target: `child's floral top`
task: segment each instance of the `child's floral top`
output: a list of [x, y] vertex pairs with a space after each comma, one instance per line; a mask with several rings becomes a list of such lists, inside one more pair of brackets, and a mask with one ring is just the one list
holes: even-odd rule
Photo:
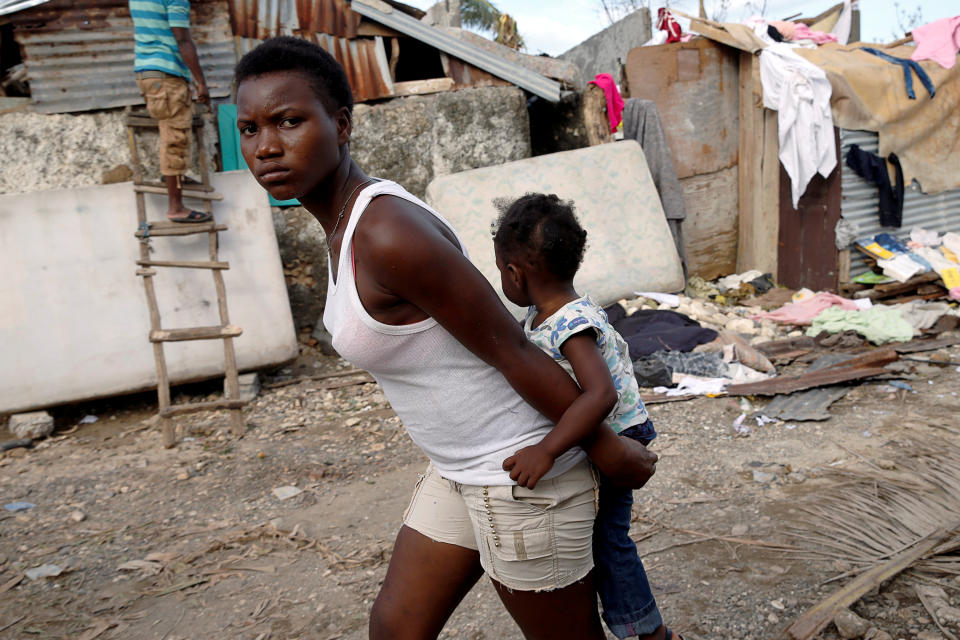
[[642, 402], [626, 342], [609, 322], [606, 314], [601, 307], [585, 296], [572, 301], [561, 308], [535, 328], [530, 327], [537, 312], [531, 305], [523, 324], [525, 333], [530, 340], [553, 358], [576, 379], [573, 369], [561, 352], [561, 346], [566, 339], [585, 330], [594, 330], [597, 346], [609, 369], [618, 395], [618, 402], [607, 418], [608, 425], [618, 433], [631, 426], [642, 424], [648, 420], [648, 415]]

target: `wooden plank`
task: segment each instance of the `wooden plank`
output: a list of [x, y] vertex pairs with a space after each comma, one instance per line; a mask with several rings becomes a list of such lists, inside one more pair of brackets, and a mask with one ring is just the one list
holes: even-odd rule
[[875, 285], [871, 288], [854, 293], [854, 298], [861, 298], [880, 299], [915, 290], [921, 285], [941, 280], [939, 274], [931, 271], [917, 275], [902, 283], [897, 282]]
[[742, 272], [750, 269], [757, 261], [756, 255], [760, 251], [758, 239], [760, 232], [756, 222], [762, 217], [759, 188], [762, 181], [762, 146], [763, 134], [762, 111], [755, 102], [754, 91], [754, 83], [759, 80], [759, 61], [754, 55], [743, 52], [740, 56], [739, 74], [738, 187], [738, 242], [737, 271]]
[[224, 399], [213, 401], [173, 405], [160, 410], [159, 415], [163, 418], [168, 418], [180, 415], [184, 415], [204, 411], [227, 409], [239, 409], [243, 407], [245, 403], [241, 400], [236, 400]]
[[929, 339], [919, 339], [897, 344], [888, 345], [899, 353], [907, 354], [935, 350], [955, 345], [960, 344], [960, 337], [955, 337], [951, 336], [931, 340]]
[[743, 396], [748, 395], [770, 395], [787, 394], [806, 389], [835, 384], [880, 375], [887, 372], [883, 367], [864, 367], [862, 368], [829, 369], [799, 376], [780, 376], [759, 382], [728, 386], [726, 390], [727, 395]]
[[[214, 200], [218, 201], [223, 200], [223, 195], [215, 192], [210, 192], [200, 189], [184, 188], [181, 193], [183, 197], [205, 200]], [[168, 191], [166, 187], [161, 187], [143, 184], [134, 185], [134, 191], [138, 192], [164, 195], [168, 195]]]
[[839, 131], [834, 129], [837, 153], [837, 168], [826, 178], [815, 174], [799, 200], [797, 209], [792, 208], [791, 181], [784, 168], [779, 167], [779, 242], [778, 283], [793, 288], [809, 287], [814, 290], [825, 290], [836, 291], [838, 287], [837, 255], [835, 227], [840, 218], [841, 190], [839, 143]]
[[738, 220], [738, 188], [737, 167], [730, 167], [714, 173], [680, 179], [687, 214], [682, 227], [688, 271], [692, 275], [698, 275], [709, 281], [735, 272], [737, 264]]
[[868, 352], [824, 369], [793, 376], [779, 376], [763, 381], [729, 386], [726, 391], [728, 395], [766, 395], [787, 394], [805, 389], [824, 386], [881, 374], [887, 372], [882, 366], [898, 359], [897, 353], [893, 349], [885, 348]]
[[[157, 222], [155, 223], [149, 223], [149, 231], [146, 235], [150, 237], [182, 236], [219, 231], [224, 231], [228, 229], [226, 225], [211, 223], [172, 223]], [[138, 230], [134, 235], [139, 238], [144, 238], [144, 232]]]
[[394, 83], [394, 96], [398, 96], [420, 95], [440, 92], [452, 90], [454, 86], [454, 79], [445, 77], [422, 80], [399, 82]]
[[[228, 262], [192, 261], [172, 261], [138, 260], [136, 264], [146, 267], [164, 267], [185, 268], [208, 269], [220, 269], [225, 270], [230, 268]], [[155, 271], [149, 275], [155, 275]], [[138, 269], [138, 276], [140, 274]]]
[[403, 34], [378, 23], [370, 21], [362, 20], [357, 28], [357, 36], [368, 37], [378, 36], [392, 38], [403, 37]]
[[167, 329], [151, 330], [149, 338], [151, 342], [170, 342], [229, 338], [236, 337], [242, 334], [242, 328], [230, 325], [220, 326], [220, 325], [213, 326], [181, 328], [177, 329]]
[[613, 138], [610, 129], [606, 106], [606, 98], [603, 91], [599, 86], [589, 83], [583, 93], [582, 102], [582, 113], [587, 136], [588, 145], [593, 146], [612, 142]]
[[833, 619], [839, 611], [848, 607], [872, 590], [877, 589], [886, 581], [912, 566], [917, 562], [933, 554], [938, 547], [960, 527], [960, 520], [947, 528], [938, 530], [917, 540], [911, 547], [869, 569], [802, 615], [787, 629], [787, 637], [793, 640], [809, 640], [817, 636]]
[[674, 43], [653, 47], [639, 47], [628, 51], [625, 69], [629, 88], [629, 97], [652, 100], [657, 107], [678, 178], [714, 173], [738, 164], [739, 97], [737, 81], [739, 61], [737, 52], [705, 39], [696, 39], [687, 43]]

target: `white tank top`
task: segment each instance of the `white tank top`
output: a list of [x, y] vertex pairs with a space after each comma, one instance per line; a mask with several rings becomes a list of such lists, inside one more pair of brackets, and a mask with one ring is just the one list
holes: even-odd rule
[[[522, 448], [539, 442], [554, 425], [523, 400], [498, 370], [484, 362], [467, 349], [432, 318], [408, 325], [387, 325], [376, 320], [363, 308], [355, 284], [352, 237], [357, 224], [372, 198], [381, 195], [392, 195], [414, 203], [435, 216], [453, 231], [448, 222], [428, 206], [393, 181], [379, 181], [361, 190], [355, 202], [342, 241], [336, 283], [330, 266], [323, 323], [333, 337], [333, 346], [341, 356], [353, 364], [370, 372], [378, 382], [415, 443], [424, 451], [443, 477], [463, 484], [480, 485], [509, 485], [514, 483], [501, 467], [503, 460]], [[577, 447], [559, 457], [546, 478], [564, 473], [586, 455]]]

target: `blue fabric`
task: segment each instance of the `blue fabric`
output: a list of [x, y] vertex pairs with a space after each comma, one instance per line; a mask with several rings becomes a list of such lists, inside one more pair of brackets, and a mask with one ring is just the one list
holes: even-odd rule
[[[636, 545], [629, 536], [633, 498], [632, 490], [619, 488], [601, 475], [598, 513], [595, 521], [593, 547], [595, 567], [594, 573], [597, 590], [602, 604], [602, 618], [611, 632], [620, 639], [651, 633], [664, 623], [651, 590], [642, 561], [637, 552]], [[650, 420], [620, 433], [626, 437], [632, 437], [645, 445], [657, 434]]]
[[917, 99], [914, 91], [911, 70], [915, 71], [920, 81], [927, 90], [932, 99], [936, 92], [932, 81], [920, 65], [915, 61], [908, 59], [894, 57], [886, 53], [873, 48], [865, 47], [861, 47], [861, 49], [889, 62], [900, 65], [903, 69], [907, 94], [910, 99]]
[[179, 52], [179, 47], [171, 28], [189, 28], [190, 5], [188, 0], [129, 0], [130, 13], [134, 24], [135, 54], [135, 72], [151, 70], [160, 71], [190, 80], [191, 75]]
[[[221, 148], [223, 171], [240, 170], [238, 169], [248, 170], [247, 164], [243, 158], [240, 149], [240, 136], [236, 125], [237, 117], [237, 108], [235, 104], [219, 104], [218, 109], [218, 130]], [[271, 206], [299, 206], [300, 202], [296, 199], [279, 201], [268, 195]]]

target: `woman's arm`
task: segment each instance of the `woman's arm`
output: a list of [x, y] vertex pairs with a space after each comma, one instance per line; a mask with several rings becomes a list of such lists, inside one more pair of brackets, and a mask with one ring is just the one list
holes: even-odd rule
[[[361, 270], [372, 276], [378, 290], [374, 306], [407, 302], [433, 318], [474, 354], [501, 372], [512, 386], [531, 406], [556, 423], [580, 394], [580, 389], [568, 374], [547, 355], [527, 340], [516, 320], [510, 315], [484, 277], [440, 230], [420, 207], [401, 199], [385, 197], [372, 201], [355, 233], [354, 254], [358, 277]], [[655, 457], [641, 455], [634, 449], [618, 444], [620, 440], [608, 427], [604, 426], [610, 437], [594, 435], [585, 446], [597, 448], [599, 460], [594, 461], [608, 477], [620, 473], [625, 484], [640, 486], [652, 475]], [[619, 469], [603, 468], [615, 464]]]
[[597, 347], [595, 330], [588, 329], [567, 338], [560, 347], [561, 352], [573, 367], [582, 392], [570, 405], [552, 430], [537, 444], [523, 448], [504, 461], [503, 467], [518, 484], [532, 489], [543, 475], [549, 471], [557, 457], [576, 445], [598, 428], [616, 404], [618, 396], [609, 369]]

